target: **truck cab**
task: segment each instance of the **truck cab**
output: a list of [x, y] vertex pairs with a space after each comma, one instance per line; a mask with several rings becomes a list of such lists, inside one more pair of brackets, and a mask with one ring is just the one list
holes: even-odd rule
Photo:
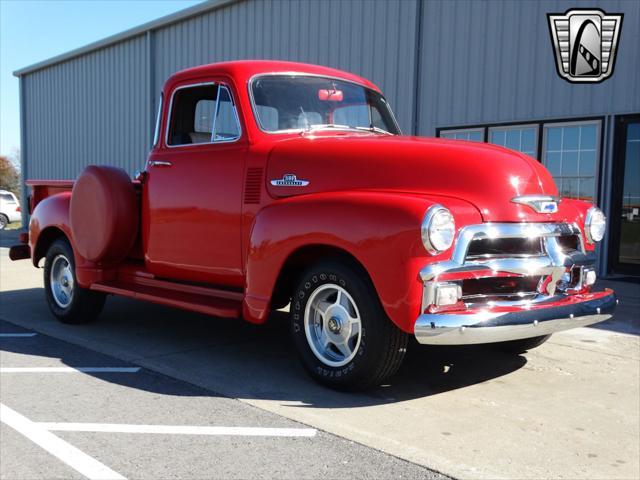
[[554, 332], [610, 319], [616, 302], [613, 291], [593, 292], [596, 243], [604, 236], [605, 218], [600, 210], [586, 202], [560, 198], [552, 177], [540, 163], [518, 152], [479, 143], [403, 136], [383, 92], [366, 79], [330, 68], [289, 62], [243, 61], [207, 65], [178, 72], [167, 80], [161, 95], [152, 148], [143, 171], [132, 180], [122, 169], [90, 165], [74, 181], [26, 181], [32, 187], [30, 233], [11, 252], [12, 259], [31, 258], [36, 267], [44, 260], [45, 293], [53, 315], [65, 323], [81, 323], [97, 318], [109, 293], [205, 313], [263, 324], [273, 309], [289, 307], [292, 340], [303, 364], [313, 378], [333, 388], [362, 389], [387, 381], [400, 367], [410, 335], [423, 345], [488, 343], [516, 353], [541, 344]]

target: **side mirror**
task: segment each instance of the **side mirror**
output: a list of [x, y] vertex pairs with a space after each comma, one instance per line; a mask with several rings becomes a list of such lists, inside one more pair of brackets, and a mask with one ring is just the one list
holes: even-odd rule
[[339, 102], [343, 101], [344, 96], [342, 90], [336, 90], [320, 89], [318, 92], [318, 96], [319, 100], [324, 101], [328, 101]]

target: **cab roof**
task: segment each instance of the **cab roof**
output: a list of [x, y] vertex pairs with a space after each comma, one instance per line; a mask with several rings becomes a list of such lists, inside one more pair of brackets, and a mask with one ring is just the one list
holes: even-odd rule
[[310, 64], [296, 62], [263, 60], [242, 60], [207, 64], [182, 70], [174, 74], [167, 80], [165, 87], [181, 81], [211, 75], [222, 75], [229, 76], [241, 83], [246, 83], [253, 77], [261, 74], [284, 73], [298, 73], [314, 75], [334, 77], [360, 84], [379, 92], [381, 91], [375, 84], [362, 77], [336, 69]]

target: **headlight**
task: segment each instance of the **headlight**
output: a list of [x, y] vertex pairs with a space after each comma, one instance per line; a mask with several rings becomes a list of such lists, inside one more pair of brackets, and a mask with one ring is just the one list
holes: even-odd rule
[[451, 247], [455, 234], [455, 222], [453, 216], [448, 209], [440, 205], [433, 205], [427, 211], [424, 217], [421, 228], [421, 235], [424, 246], [429, 253], [436, 254], [446, 250]]
[[596, 207], [591, 207], [587, 213], [585, 223], [585, 231], [588, 242], [592, 244], [601, 241], [604, 237], [606, 226], [606, 218], [603, 212]]

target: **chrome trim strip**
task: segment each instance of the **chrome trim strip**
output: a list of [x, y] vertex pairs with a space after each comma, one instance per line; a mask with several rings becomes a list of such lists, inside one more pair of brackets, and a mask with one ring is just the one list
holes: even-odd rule
[[495, 312], [488, 310], [478, 310], [472, 313], [460, 314], [424, 314], [419, 316], [414, 327], [414, 334], [419, 343], [429, 345], [463, 345], [502, 342], [547, 335], [568, 329], [585, 326], [604, 321], [611, 318], [616, 305], [616, 298], [613, 291], [608, 290], [602, 295], [594, 294], [594, 298], [577, 303], [570, 301], [570, 296], [547, 297], [548, 303], [564, 297], [567, 301], [545, 308], [528, 309], [522, 308], [512, 312]]
[[[523, 195], [521, 196], [517, 196], [511, 199], [511, 202], [527, 206], [539, 213], [545, 213], [550, 214], [557, 213], [559, 204], [561, 200], [560, 197], [548, 195]], [[547, 204], [553, 207], [551, 210], [547, 211], [543, 210]]]

